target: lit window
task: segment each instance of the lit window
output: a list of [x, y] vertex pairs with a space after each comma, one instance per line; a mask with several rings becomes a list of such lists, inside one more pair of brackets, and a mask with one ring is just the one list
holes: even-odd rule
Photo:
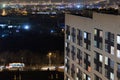
[[71, 38], [69, 34], [68, 39], [69, 41]]
[[120, 58], [120, 50], [117, 50], [117, 57]]
[[67, 67], [65, 67], [65, 72], [67, 72]]
[[79, 71], [78, 67], [76, 70], [77, 74]]
[[89, 78], [88, 76], [88, 80], [91, 80], [90, 76]]
[[117, 43], [120, 44], [120, 36], [118, 34], [117, 39]]
[[76, 80], [79, 80], [78, 76], [77, 78], [76, 76]]
[[87, 34], [88, 33], [84, 32], [84, 39], [87, 39]]
[[98, 30], [94, 29], [94, 35], [97, 35], [97, 31]]
[[111, 46], [111, 54], [114, 55], [114, 48], [115, 47]]
[[103, 32], [101, 30], [100, 32], [100, 37], [102, 37], [103, 36]]
[[108, 57], [105, 57], [105, 64], [108, 65]]
[[68, 45], [67, 41], [66, 43], [65, 41], [65, 47], [69, 46]]
[[102, 62], [103, 60], [103, 56], [101, 55], [99, 55], [99, 61]]
[[86, 80], [86, 74], [83, 74], [83, 78]]
[[114, 73], [110, 72], [110, 80], [114, 80]]
[[65, 63], [67, 63], [67, 59], [65, 59]]

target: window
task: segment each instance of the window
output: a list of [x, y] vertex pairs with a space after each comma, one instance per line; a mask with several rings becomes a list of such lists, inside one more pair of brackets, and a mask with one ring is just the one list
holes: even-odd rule
[[76, 58], [75, 59], [76, 49], [73, 45], [71, 49], [71, 54], [72, 60], [75, 60]]
[[120, 35], [117, 35], [117, 43], [120, 44]]
[[83, 77], [83, 79], [87, 80], [86, 79], [86, 74], [84, 72]]
[[74, 80], [75, 80], [75, 66], [76, 65], [72, 64], [71, 69], [71, 75]]
[[88, 71], [89, 73], [91, 70], [91, 62], [90, 64], [91, 60], [90, 55], [89, 55], [86, 53], [84, 53], [84, 69]]
[[108, 34], [110, 33], [106, 32], [105, 33], [105, 39], [108, 40]]
[[68, 43], [66, 41], [65, 43], [65, 47], [68, 47]]
[[98, 36], [103, 37], [103, 31], [100, 30], [100, 35]]
[[94, 41], [94, 47], [97, 47], [97, 41]]
[[83, 76], [83, 80], [91, 80], [91, 78], [87, 75], [84, 73]]
[[105, 57], [105, 64], [108, 65], [108, 57]]
[[88, 33], [88, 40], [91, 40], [91, 35], [92, 34]]
[[100, 73], [102, 73], [102, 68], [103, 56], [99, 53], [95, 51], [95, 52], [94, 65], [95, 65], [94, 69]]
[[67, 67], [65, 65], [65, 72], [67, 72]]
[[120, 50], [117, 50], [117, 57], [120, 58]]
[[69, 55], [70, 50], [69, 43], [67, 41], [65, 44], [66, 52], [66, 56], [68, 56], [69, 58], [70, 54]]
[[101, 55], [99, 55], [99, 61], [102, 62], [103, 62], [103, 56]]
[[107, 72], [109, 71], [105, 68], [105, 76], [108, 76]]
[[108, 48], [108, 44], [105, 44], [105, 51], [108, 52], [109, 52]]
[[114, 48], [115, 47], [111, 46], [111, 54], [114, 55]]
[[77, 80], [79, 80], [77, 76], [76, 79]]
[[103, 40], [102, 36], [103, 38], [103, 31], [99, 29], [94, 29], [96, 33], [96, 36], [94, 33], [94, 47], [101, 49], [102, 49], [102, 48], [103, 44], [102, 46]]
[[88, 33], [84, 32], [84, 39], [87, 39], [87, 34]]
[[67, 59], [65, 57], [65, 63], [67, 63]]
[[88, 58], [89, 63], [91, 59], [89, 55]]
[[66, 71], [69, 75], [70, 73], [70, 63], [68, 59], [66, 60], [64, 61], [66, 61], [65, 66], [65, 73]]
[[77, 44], [80, 46], [82, 46], [82, 42], [83, 38], [82, 39], [83, 35], [82, 37], [82, 31], [78, 29], [77, 32]]
[[94, 35], [97, 35], [97, 31], [98, 30], [94, 29]]
[[110, 80], [114, 80], [114, 73], [110, 72]]
[[106, 33], [105, 38], [105, 51], [110, 54], [114, 55], [114, 34], [110, 32], [106, 32], [105, 35]]
[[74, 42], [75, 44], [76, 40], [76, 30], [77, 29], [73, 28], [72, 27], [71, 36], [72, 40], [71, 38], [72, 42]]
[[117, 77], [118, 79], [116, 80], [120, 80], [120, 63], [117, 63]]
[[105, 57], [105, 63], [106, 61], [105, 70], [105, 76], [110, 80], [114, 80], [114, 61], [111, 59], [107, 57]]
[[84, 45], [83, 43], [84, 48], [90, 51], [91, 45], [91, 34], [87, 32], [84, 32]]
[[102, 49], [102, 44], [103, 43], [99, 42], [99, 48]]
[[118, 63], [117, 66], [117, 70], [120, 74], [120, 63]]
[[78, 80], [82, 80], [82, 71], [78, 68], [77, 67], [76, 74], [76, 79]]
[[76, 73], [80, 72], [79, 71], [79, 68], [76, 68]]
[[71, 40], [71, 36], [69, 34], [68, 39], [69, 40]]
[[66, 25], [66, 39], [69, 40], [70, 40], [70, 26]]
[[114, 68], [114, 61], [110, 59], [110, 66], [113, 70]]
[[111, 42], [114, 42], [114, 34], [111, 34], [110, 37]]
[[88, 76], [88, 80], [91, 80], [90, 76], [89, 78]]
[[81, 66], [82, 66], [82, 51], [79, 49], [77, 49], [77, 59], [76, 59], [78, 64]]

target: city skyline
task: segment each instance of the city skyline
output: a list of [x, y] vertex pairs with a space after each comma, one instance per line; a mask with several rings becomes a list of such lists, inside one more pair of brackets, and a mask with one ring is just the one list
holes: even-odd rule
[[[35, 2], [45, 2], [50, 0], [1, 0], [0, 1], [1, 2], [32, 2], [30, 1]], [[106, 0], [51, 0], [53, 2], [62, 2], [60, 1], [69, 2], [86, 2], [99, 1], [108, 1]]]
[[0, 3], [3, 4], [12, 4], [10, 3], [18, 4], [22, 4], [20, 3], [25, 4], [33, 3], [31, 4], [35, 3], [33, 4], [47, 3], [66, 3], [64, 4], [68, 3], [66, 4], [71, 3], [73, 3], [77, 4], [75, 3], [80, 4], [88, 5], [99, 4], [110, 4], [114, 5], [115, 4], [120, 5], [120, 0], [0, 0]]

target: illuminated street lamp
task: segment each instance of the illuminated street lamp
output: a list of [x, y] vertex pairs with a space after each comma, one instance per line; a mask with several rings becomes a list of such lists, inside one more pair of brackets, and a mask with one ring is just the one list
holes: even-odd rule
[[50, 51], [48, 54], [49, 62], [49, 66], [51, 66], [51, 59], [52, 53]]

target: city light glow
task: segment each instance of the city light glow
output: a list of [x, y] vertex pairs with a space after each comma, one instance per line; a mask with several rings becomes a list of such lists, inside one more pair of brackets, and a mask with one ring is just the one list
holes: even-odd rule
[[2, 7], [5, 8], [6, 6], [6, 4], [3, 4]]
[[24, 25], [24, 29], [26, 30], [29, 30], [30, 28], [30, 26], [28, 25]]

